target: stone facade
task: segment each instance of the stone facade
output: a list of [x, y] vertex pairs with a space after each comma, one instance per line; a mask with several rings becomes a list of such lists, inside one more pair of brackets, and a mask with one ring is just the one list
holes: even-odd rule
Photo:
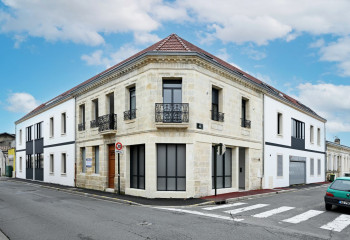
[[[82, 117], [77, 116], [81, 110], [81, 105], [85, 105], [85, 130], [77, 131], [76, 139], [77, 171], [76, 183], [78, 187], [104, 190], [108, 189], [108, 163], [109, 159], [108, 145], [117, 142], [122, 142], [124, 146], [124, 152], [120, 156], [120, 183], [121, 192], [126, 194], [151, 198], [173, 197], [178, 198], [200, 197], [214, 194], [212, 187], [212, 145], [222, 143], [232, 150], [232, 168], [231, 187], [218, 189], [218, 193], [225, 193], [239, 190], [239, 157], [244, 158], [244, 168], [245, 174], [244, 189], [256, 189], [261, 187], [262, 157], [262, 93], [252, 85], [246, 83], [237, 77], [194, 56], [178, 56], [156, 57], [146, 57], [125, 69], [107, 75], [97, 83], [88, 88], [77, 93], [76, 100], [76, 125], [81, 124]], [[157, 144], [186, 144], [186, 191], [157, 191]], [[177, 123], [155, 122], [155, 103], [163, 103], [163, 80], [181, 80], [182, 103], [189, 103], [189, 121]], [[145, 189], [130, 188], [130, 146], [145, 144]], [[109, 113], [108, 97], [111, 92], [114, 96], [114, 112], [117, 116], [117, 130], [101, 131], [97, 128], [91, 128], [90, 123], [94, 118], [93, 100], [98, 99], [99, 117]], [[212, 88], [219, 89], [219, 112], [224, 113], [224, 122], [211, 120], [212, 96]], [[128, 88], [134, 86], [136, 90], [136, 118], [131, 120], [124, 120], [123, 114], [129, 107], [129, 92]], [[251, 128], [241, 127], [242, 98], [247, 101], [247, 117], [251, 122]], [[86, 159], [92, 158], [92, 167], [88, 167], [83, 174], [82, 148], [85, 148]], [[99, 146], [99, 172], [95, 173], [94, 150], [95, 146]], [[115, 170], [114, 189], [118, 189], [118, 161], [115, 155]], [[203, 124], [203, 129], [197, 129], [197, 123]]]
[[340, 140], [338, 139], [334, 142], [327, 141], [327, 170], [326, 175], [327, 173], [327, 179], [330, 179], [330, 174], [334, 174], [336, 178], [337, 177], [341, 177], [345, 175], [345, 173], [350, 173], [350, 147], [342, 145], [340, 145]]

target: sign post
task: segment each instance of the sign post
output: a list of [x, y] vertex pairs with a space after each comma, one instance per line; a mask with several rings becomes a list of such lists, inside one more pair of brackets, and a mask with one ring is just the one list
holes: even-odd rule
[[118, 142], [115, 144], [116, 152], [118, 155], [118, 194], [120, 194], [120, 154], [124, 153], [123, 152], [122, 150], [123, 146], [121, 142]]

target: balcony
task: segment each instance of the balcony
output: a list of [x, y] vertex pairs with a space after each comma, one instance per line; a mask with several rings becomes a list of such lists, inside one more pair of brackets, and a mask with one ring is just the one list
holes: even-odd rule
[[99, 132], [103, 134], [115, 133], [117, 129], [117, 114], [109, 114], [102, 116], [98, 117], [97, 122]]
[[136, 109], [131, 109], [133, 110], [125, 111], [124, 114], [124, 120], [131, 120], [136, 118]]
[[216, 111], [211, 110], [211, 119], [215, 121], [224, 122], [224, 113], [223, 113]]
[[85, 131], [85, 122], [78, 124], [78, 131]]
[[243, 118], [241, 118], [241, 127], [245, 128], [249, 128], [250, 130], [251, 126], [251, 121]]
[[90, 123], [90, 128], [97, 128], [98, 126], [98, 121], [96, 120], [91, 120]]
[[156, 126], [159, 128], [186, 128], [188, 127], [189, 117], [189, 104], [187, 103], [156, 103], [155, 106], [155, 118]]

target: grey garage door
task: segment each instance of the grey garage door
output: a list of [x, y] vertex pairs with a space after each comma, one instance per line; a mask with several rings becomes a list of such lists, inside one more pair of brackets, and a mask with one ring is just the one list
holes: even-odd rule
[[306, 165], [304, 159], [306, 160], [306, 158], [298, 157], [290, 157], [293, 158], [302, 158], [297, 160], [300, 160], [298, 161], [294, 161], [297, 159], [290, 160], [289, 171], [289, 184], [291, 185], [298, 184], [302, 184], [306, 182]]

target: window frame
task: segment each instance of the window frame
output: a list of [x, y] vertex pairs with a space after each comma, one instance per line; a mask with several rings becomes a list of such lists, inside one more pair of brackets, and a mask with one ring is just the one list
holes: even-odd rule
[[282, 136], [283, 134], [283, 114], [281, 112], [277, 112], [277, 135]]
[[[283, 171], [284, 173], [283, 168], [283, 154], [277, 154], [277, 161], [276, 168], [277, 166], [276, 176], [279, 178], [283, 178], [284, 176]], [[278, 170], [281, 169], [281, 172]], [[281, 159], [278, 158], [281, 157]], [[281, 175], [278, 174], [282, 173], [281, 174]]]
[[[145, 163], [146, 153], [145, 146], [146, 145], [143, 144], [139, 145], [131, 145], [130, 148], [130, 188], [137, 189], [145, 190], [146, 188], [145, 184], [146, 168]], [[136, 154], [137, 154], [136, 158], [136, 162], [137, 162], [136, 166], [133, 165], [134, 149], [135, 148], [136, 150]], [[143, 159], [140, 158], [140, 154], [142, 150], [143, 148]], [[144, 187], [140, 186], [140, 180], [141, 182], [143, 178], [143, 186]], [[133, 175], [134, 166], [136, 169], [136, 176], [134, 173]], [[136, 177], [136, 185], [134, 182], [134, 177]], [[139, 167], [143, 165], [143, 170]], [[144, 174], [143, 175], [139, 172], [142, 172], [142, 170]]]
[[49, 119], [50, 122], [49, 126], [50, 124], [50, 137], [53, 138], [54, 136], [54, 117], [50, 117], [50, 121]]
[[50, 164], [50, 172], [48, 173], [53, 174], [54, 174], [55, 167], [54, 166], [54, 154], [50, 154], [49, 156]]
[[314, 170], [315, 167], [314, 158], [310, 158], [310, 176], [314, 176], [315, 174], [315, 168]]
[[67, 122], [66, 120], [67, 116], [66, 112], [62, 112], [64, 113], [61, 113], [61, 134], [64, 135], [67, 133]]
[[[169, 192], [170, 191], [182, 192], [186, 192], [187, 185], [186, 182], [186, 165], [187, 161], [186, 150], [186, 144], [157, 144], [157, 191]], [[172, 145], [176, 146], [175, 147], [175, 154], [176, 152], [175, 160], [175, 167], [176, 165], [175, 172], [175, 176], [169, 176], [168, 173], [168, 147]], [[185, 174], [184, 176], [179, 176], [178, 173], [179, 171], [178, 166], [178, 161], [179, 159], [177, 158], [178, 148], [180, 145], [185, 148], [184, 149], [184, 170], [183, 170]], [[165, 146], [165, 176], [160, 176], [158, 171], [160, 166], [159, 161], [160, 160], [159, 153], [160, 149], [158, 148], [161, 146]], [[175, 177], [175, 190], [169, 190], [168, 187], [168, 180], [170, 179], [174, 179]], [[158, 181], [162, 178], [166, 179], [165, 180], [165, 188], [164, 190], [159, 188], [159, 183]], [[178, 179], [180, 178], [184, 179], [184, 189], [179, 189], [178, 184]]]
[[296, 119], [292, 118], [292, 137], [299, 139], [301, 139], [305, 140], [305, 123]]
[[99, 156], [100, 158], [100, 153], [99, 146], [94, 146], [94, 154], [95, 170], [95, 174], [99, 174], [100, 170], [100, 161]]
[[[222, 181], [222, 187], [218, 187], [217, 185], [217, 189], [223, 189], [232, 188], [232, 167], [233, 163], [232, 158], [232, 149], [230, 148], [226, 148], [226, 152], [223, 155], [219, 157], [218, 155], [217, 160], [217, 164], [216, 169], [217, 170], [216, 177], [216, 181], [218, 184], [218, 181], [221, 177]], [[216, 153], [215, 152], [215, 148], [213, 145], [212, 148], [212, 189], [215, 189], [215, 178], [214, 173], [215, 175], [214, 168], [215, 168], [214, 163], [214, 154], [218, 154]], [[226, 162], [226, 157], [228, 157], [226, 153], [228, 152], [229, 150], [231, 159], [227, 160], [230, 162], [230, 166], [228, 167], [229, 171], [229, 175], [226, 175], [226, 169], [227, 171]], [[226, 178], [229, 178], [229, 184], [227, 187], [226, 184]], [[222, 168], [220, 169], [218, 169], [218, 166], [220, 166], [220, 163], [218, 161], [222, 161], [222, 165], [221, 163]], [[221, 170], [221, 174], [219, 177], [218, 174], [218, 170]]]

